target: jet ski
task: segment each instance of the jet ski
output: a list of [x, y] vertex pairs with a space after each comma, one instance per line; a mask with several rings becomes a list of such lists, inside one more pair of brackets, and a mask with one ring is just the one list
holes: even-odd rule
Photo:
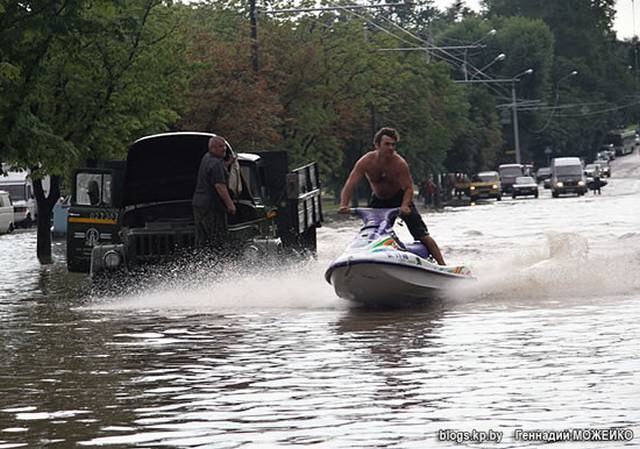
[[339, 257], [331, 263], [325, 273], [325, 278], [334, 288], [337, 296], [363, 305], [394, 306], [428, 302], [435, 298], [444, 296], [447, 290], [474, 280], [470, 270], [464, 266], [442, 266], [438, 265], [421, 242], [406, 244], [399, 239], [393, 230], [394, 223], [399, 213], [399, 208], [386, 209], [356, 208], [350, 211], [362, 219], [363, 225], [358, 234]]

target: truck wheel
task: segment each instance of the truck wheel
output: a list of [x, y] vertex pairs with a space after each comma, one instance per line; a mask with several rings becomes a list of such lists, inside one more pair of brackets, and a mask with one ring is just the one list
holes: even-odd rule
[[23, 221], [22, 226], [25, 228], [31, 228], [33, 222], [30, 215], [27, 215], [26, 219]]
[[10, 223], [8, 229], [8, 233], [14, 232], [15, 228], [13, 223]]
[[512, 195], [512, 199], [516, 199], [517, 196], [514, 192]]
[[540, 193], [536, 192], [534, 194], [534, 198], [538, 198], [539, 194]]
[[496, 198], [497, 201], [501, 201], [501, 197], [502, 199], [501, 195], [497, 195]]
[[554, 198], [558, 198], [559, 194], [558, 193], [554, 191], [553, 193], [552, 191], [552, 197]]

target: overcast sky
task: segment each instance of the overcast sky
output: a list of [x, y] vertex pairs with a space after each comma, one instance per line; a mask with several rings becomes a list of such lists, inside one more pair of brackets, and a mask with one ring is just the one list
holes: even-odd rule
[[[634, 35], [634, 27], [633, 0], [618, 0], [616, 4], [617, 13], [614, 28], [619, 39], [630, 38]], [[455, 0], [434, 0], [435, 4], [440, 8], [444, 8], [450, 6]], [[480, 10], [480, 0], [466, 0], [467, 6], [475, 10]], [[637, 16], [640, 11], [640, 0], [635, 4], [636, 28], [640, 25], [640, 20], [638, 20]]]

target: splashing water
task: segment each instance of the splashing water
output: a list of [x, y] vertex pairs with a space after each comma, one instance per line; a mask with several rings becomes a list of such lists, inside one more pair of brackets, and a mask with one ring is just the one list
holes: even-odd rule
[[215, 312], [221, 310], [244, 309], [296, 308], [309, 309], [336, 308], [345, 307], [345, 303], [334, 295], [331, 286], [325, 282], [322, 272], [324, 267], [313, 258], [277, 264], [232, 262], [209, 265], [192, 263], [153, 273], [153, 277], [160, 279], [151, 285], [148, 281], [150, 272], [143, 273], [147, 280], [144, 289], [135, 284], [132, 288], [124, 286], [124, 293], [110, 297], [94, 296], [88, 308], [94, 310], [125, 310], [142, 309], [191, 311], [195, 313]]
[[491, 298], [495, 300], [507, 300], [514, 298], [529, 300], [568, 297], [594, 298], [620, 295], [631, 292], [640, 288], [640, 280], [636, 274], [639, 264], [638, 255], [631, 252], [612, 254], [590, 250], [589, 243], [585, 237], [576, 233], [550, 233], [545, 234], [545, 241], [540, 247], [518, 248], [517, 252], [504, 255], [493, 263], [485, 260], [483, 264], [474, 267], [474, 272], [478, 278], [477, 284], [455, 291], [458, 299], [470, 300], [480, 298]]

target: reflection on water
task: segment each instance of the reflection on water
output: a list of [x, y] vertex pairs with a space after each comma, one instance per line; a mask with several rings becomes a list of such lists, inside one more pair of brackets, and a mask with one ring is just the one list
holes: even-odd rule
[[511, 432], [515, 427], [550, 428], [573, 426], [636, 426], [640, 417], [636, 403], [640, 354], [637, 343], [640, 335], [632, 312], [638, 313], [637, 301], [610, 301], [607, 306], [575, 304], [564, 308], [531, 308], [518, 311], [488, 307], [474, 311], [443, 303], [401, 314], [396, 311], [379, 312], [351, 309], [340, 311], [292, 310], [268, 312], [177, 314], [56, 311], [37, 306], [23, 322], [22, 334], [3, 355], [12, 371], [3, 373], [2, 440], [36, 447], [46, 441], [77, 442], [84, 446], [133, 447], [229, 447], [318, 445], [328, 447], [417, 447], [433, 441], [439, 428], [491, 428]]
[[[632, 426], [637, 438], [625, 446], [638, 447], [640, 411], [636, 401], [640, 392], [640, 329], [637, 324], [640, 313], [640, 232], [640, 185], [632, 178], [612, 179], [595, 204], [593, 197], [552, 200], [545, 191], [539, 200], [493, 203], [427, 215], [429, 226], [450, 259], [470, 263], [480, 279], [472, 288], [421, 308], [386, 311], [362, 310], [338, 299], [323, 278], [324, 269], [352, 237], [356, 222], [340, 220], [321, 229], [319, 259], [301, 264], [271, 266], [248, 274], [246, 267], [225, 267], [222, 275], [188, 265], [150, 285], [142, 281], [118, 294], [102, 295], [91, 288], [85, 276], [66, 274], [61, 242], [53, 250], [58, 263], [41, 268], [34, 259], [35, 232], [28, 231], [0, 237], [0, 367], [0, 447], [139, 447], [244, 448], [248, 447], [393, 448], [460, 447], [455, 442], [437, 441], [438, 429], [505, 431], [500, 447], [539, 447], [537, 443], [513, 440], [513, 430]], [[623, 447], [625, 442], [558, 443], [549, 447]], [[498, 446], [467, 443], [471, 447]]]

